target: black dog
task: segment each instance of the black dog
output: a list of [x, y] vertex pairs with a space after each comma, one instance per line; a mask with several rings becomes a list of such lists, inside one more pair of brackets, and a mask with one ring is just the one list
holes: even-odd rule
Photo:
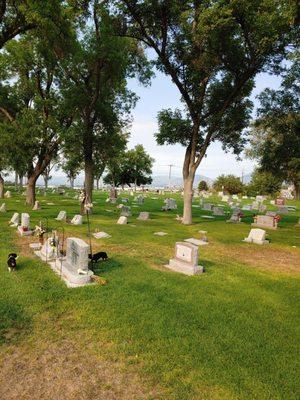
[[91, 263], [95, 263], [99, 262], [99, 260], [107, 261], [108, 257], [106, 252], [100, 252], [93, 254], [89, 254], [89, 259], [93, 262]]
[[18, 257], [16, 253], [12, 253], [8, 255], [8, 259], [7, 263], [9, 272], [14, 271], [16, 270], [17, 266], [16, 260]]

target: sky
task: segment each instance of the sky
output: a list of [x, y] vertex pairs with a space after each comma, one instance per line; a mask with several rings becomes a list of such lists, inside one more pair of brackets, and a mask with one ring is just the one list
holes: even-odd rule
[[[175, 165], [172, 169], [172, 176], [181, 176], [184, 154], [184, 148], [179, 145], [158, 146], [155, 140], [154, 133], [157, 132], [157, 113], [161, 110], [167, 108], [175, 109], [181, 106], [179, 93], [177, 88], [167, 76], [157, 72], [150, 87], [143, 87], [135, 80], [129, 81], [129, 88], [135, 92], [140, 98], [133, 112], [133, 122], [128, 147], [131, 148], [138, 144], [143, 144], [146, 150], [155, 160], [153, 171], [153, 175], [167, 175], [169, 171], [168, 163]], [[243, 157], [241, 161], [237, 161], [235, 156], [230, 153], [225, 153], [219, 143], [214, 143], [209, 148], [207, 152], [207, 156], [202, 162], [197, 171], [198, 174], [214, 179], [221, 174], [233, 174], [238, 176], [250, 174], [254, 168], [254, 162]], [[257, 75], [256, 85], [251, 97], [256, 106], [258, 103], [256, 97], [259, 93], [267, 87], [277, 89], [280, 84], [280, 78], [264, 74]]]

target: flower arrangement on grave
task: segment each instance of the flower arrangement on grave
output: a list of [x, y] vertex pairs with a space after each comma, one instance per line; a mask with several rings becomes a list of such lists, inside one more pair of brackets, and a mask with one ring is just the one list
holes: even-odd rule
[[44, 243], [44, 234], [46, 233], [46, 229], [43, 227], [41, 223], [39, 224], [41, 225], [36, 226], [34, 230], [35, 235], [38, 236], [39, 240], [39, 242], [42, 246]]
[[79, 203], [83, 203], [84, 202], [86, 197], [85, 190], [81, 190], [79, 195], [78, 196], [78, 200], [81, 202]]
[[84, 207], [86, 211], [86, 212], [90, 212], [93, 207], [93, 204], [91, 203], [86, 203], [85, 202]]

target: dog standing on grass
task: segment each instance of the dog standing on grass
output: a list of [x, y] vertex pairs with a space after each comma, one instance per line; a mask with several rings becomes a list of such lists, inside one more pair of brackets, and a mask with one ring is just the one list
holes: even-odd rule
[[17, 254], [16, 253], [12, 253], [8, 255], [8, 259], [7, 262], [9, 272], [16, 271], [17, 265], [16, 259], [18, 258]]

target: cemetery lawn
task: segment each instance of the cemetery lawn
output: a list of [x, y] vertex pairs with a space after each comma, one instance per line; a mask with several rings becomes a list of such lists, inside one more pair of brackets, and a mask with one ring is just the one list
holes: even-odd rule
[[[149, 195], [144, 205], [132, 208], [133, 213], [128, 225], [120, 226], [115, 223], [120, 213], [116, 206], [105, 204], [106, 194], [97, 191], [91, 223], [92, 232], [97, 228], [110, 234], [110, 239], [92, 240], [93, 251], [107, 251], [109, 261], [100, 263], [96, 273], [108, 280], [106, 286], [94, 285], [69, 290], [48, 265], [34, 257], [27, 243], [36, 242], [37, 238], [20, 238], [14, 228], [9, 228], [7, 223], [14, 212], [30, 212], [32, 228], [42, 218], [47, 218], [51, 230], [63, 225], [66, 236], [80, 237], [88, 242], [86, 217], [83, 225], [75, 227], [54, 220], [60, 210], [66, 210], [69, 218], [80, 211], [77, 201], [71, 197], [63, 197], [49, 193], [47, 197], [38, 196], [42, 206], [41, 211], [32, 211], [24, 203], [24, 198], [13, 192], [13, 198], [4, 200], [9, 212], [0, 214], [0, 396], [1, 400], [22, 399], [90, 399], [157, 399], [200, 400], [299, 399], [300, 279], [300, 228], [294, 227], [300, 216], [300, 202], [290, 201], [299, 210], [284, 216], [277, 231], [269, 231], [270, 244], [264, 246], [252, 245], [241, 241], [249, 234], [252, 212], [245, 212], [247, 216], [241, 224], [225, 224], [226, 216], [207, 220], [200, 216], [212, 214], [194, 206], [194, 225], [185, 227], [175, 220], [176, 213], [182, 214], [182, 202], [179, 195], [171, 195], [177, 199], [178, 211], [162, 212], [163, 196]], [[175, 242], [192, 237], [199, 237], [198, 230], [208, 230], [209, 246], [199, 247], [199, 264], [204, 265], [206, 272], [200, 276], [188, 277], [163, 268], [173, 255]], [[17, 273], [8, 273], [6, 265], [7, 255], [14, 250], [19, 254]], [[151, 221], [140, 221], [135, 219], [140, 211], [150, 211]], [[158, 231], [168, 232], [167, 236], [161, 237], [153, 235]]]

